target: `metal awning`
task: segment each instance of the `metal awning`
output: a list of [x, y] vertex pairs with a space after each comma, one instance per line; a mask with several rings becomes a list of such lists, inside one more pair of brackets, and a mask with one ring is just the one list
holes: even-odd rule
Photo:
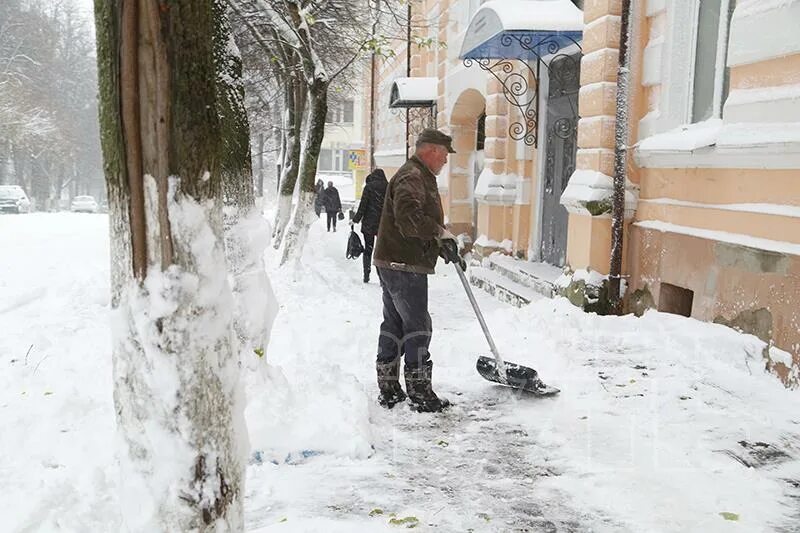
[[438, 95], [438, 79], [434, 77], [406, 77], [396, 79], [391, 88], [389, 107], [394, 109], [401, 108], [417, 108], [422, 107], [426, 108], [435, 106]]
[[541, 65], [552, 73], [554, 67], [567, 62], [579, 67], [584, 23], [583, 12], [569, 0], [489, 0], [476, 11], [467, 29], [459, 56], [466, 67], [477, 66], [500, 82], [507, 102], [518, 111], [518, 119], [510, 121], [508, 137], [532, 146], [538, 146], [539, 93], [539, 74]]
[[525, 61], [537, 61], [545, 56], [557, 53], [559, 50], [581, 43], [584, 25], [583, 12], [569, 0], [491, 0], [481, 6], [472, 19], [466, 32], [459, 57], [463, 59], [481, 60], [496, 59], [513, 59]]

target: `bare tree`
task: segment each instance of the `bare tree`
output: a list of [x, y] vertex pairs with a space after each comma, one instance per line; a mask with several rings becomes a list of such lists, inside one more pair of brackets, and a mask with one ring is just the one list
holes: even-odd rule
[[[311, 223], [315, 193], [316, 170], [325, 126], [331, 82], [354, 65], [372, 41], [372, 17], [377, 16], [372, 3], [366, 0], [347, 1], [339, 0], [281, 0], [273, 3], [262, 0], [227, 0], [247, 27], [256, 45], [275, 61], [269, 66], [281, 88], [276, 105], [283, 109], [281, 149], [281, 172], [280, 193], [275, 222], [274, 246], [281, 249], [281, 263], [299, 257]], [[297, 188], [297, 201], [292, 210], [292, 200]]]
[[102, 194], [102, 180], [100, 174], [99, 136], [96, 118], [96, 66], [93, 56], [94, 44], [86, 21], [81, 18], [72, 0], [54, 0], [50, 2], [24, 2], [20, 0], [5, 0], [0, 7], [0, 170], [0, 181], [22, 184], [36, 201], [38, 208], [57, 208], [62, 191]]
[[[361, 58], [369, 55], [392, 56], [396, 46], [407, 41], [407, 12], [408, 0], [226, 0], [236, 13], [237, 19], [247, 31], [239, 35], [240, 40], [245, 40], [244, 48], [256, 50], [246, 58], [269, 57], [269, 62], [255, 61], [245, 68], [269, 72], [264, 77], [267, 96], [260, 99], [281, 110], [280, 140], [274, 143], [278, 156], [281, 179], [273, 236], [273, 246], [280, 249], [281, 264], [300, 257], [312, 220], [317, 165], [323, 137], [328, 104], [334, 99], [337, 90], [347, 90], [359, 84], [358, 71], [362, 64]], [[429, 46], [434, 44], [430, 38], [414, 37], [414, 45]], [[421, 19], [414, 22], [417, 30], [425, 28], [427, 21]]]

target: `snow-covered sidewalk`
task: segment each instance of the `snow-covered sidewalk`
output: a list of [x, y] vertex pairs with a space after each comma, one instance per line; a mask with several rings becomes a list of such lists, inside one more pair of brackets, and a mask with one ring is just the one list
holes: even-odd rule
[[[800, 520], [800, 397], [763, 372], [762, 341], [719, 326], [652, 312], [641, 318], [586, 315], [563, 300], [541, 300], [518, 310], [476, 293], [499, 347], [508, 360], [536, 367], [545, 381], [563, 389], [557, 398], [538, 399], [483, 381], [474, 370], [475, 358], [489, 351], [455, 274], [442, 264], [431, 281], [431, 307], [435, 331], [432, 346], [435, 389], [456, 404], [445, 414], [416, 414], [403, 405], [388, 412], [375, 404], [374, 355], [381, 314], [379, 285], [361, 283], [360, 261], [345, 260], [346, 225], [333, 234], [314, 224], [300, 270], [269, 271], [281, 307], [267, 354], [267, 379], [249, 376], [247, 417], [253, 451], [247, 481], [246, 517], [249, 531], [336, 532], [389, 531], [414, 525], [420, 531], [606, 531], [610, 532], [739, 531], [798, 531]], [[0, 502], [4, 531], [117, 531], [117, 476], [113, 462], [114, 432], [108, 316], [108, 245], [106, 216], [63, 214], [0, 217], [0, 418], [0, 488], [6, 496]]]

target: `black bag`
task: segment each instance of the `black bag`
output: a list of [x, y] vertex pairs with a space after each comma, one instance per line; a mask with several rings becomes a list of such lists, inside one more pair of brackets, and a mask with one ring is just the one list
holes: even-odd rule
[[364, 252], [364, 248], [359, 236], [351, 228], [351, 232], [348, 240], [346, 256], [349, 259], [355, 259], [359, 257]]
[[345, 217], [342, 211], [339, 211], [338, 216], [337, 214], [338, 220], [343, 220]]

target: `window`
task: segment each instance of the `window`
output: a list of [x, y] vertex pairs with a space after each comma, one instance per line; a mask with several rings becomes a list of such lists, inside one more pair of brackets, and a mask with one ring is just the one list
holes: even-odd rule
[[321, 149], [318, 162], [318, 170], [323, 171], [327, 171], [332, 170], [332, 151], [329, 149]]
[[735, 0], [673, 0], [662, 4], [661, 9], [666, 11], [666, 27], [663, 32], [663, 38], [656, 39], [652, 34], [643, 56], [643, 84], [647, 87], [659, 87], [657, 104], [639, 123], [639, 140], [680, 128], [688, 124], [704, 122], [712, 118], [721, 118], [722, 110], [727, 94], [728, 76], [726, 65], [729, 41], [728, 36]]
[[323, 172], [336, 172], [347, 171], [348, 163], [348, 150], [332, 149], [321, 149], [318, 161], [318, 171]]
[[728, 88], [729, 70], [726, 66], [728, 37], [731, 17], [735, 0], [700, 0], [698, 8], [695, 45], [691, 122], [695, 123], [721, 116], [722, 104], [727, 96]]
[[694, 294], [692, 290], [664, 282], [660, 283], [660, 292], [659, 297], [658, 310], [662, 312], [680, 315], [686, 317], [691, 317], [693, 304], [693, 298]]
[[345, 170], [347, 157], [344, 150], [334, 150], [334, 166], [333, 170], [340, 171]]
[[354, 100], [348, 100], [343, 103], [343, 123], [354, 123]]
[[354, 100], [347, 100], [342, 102], [330, 102], [326, 118], [326, 123], [354, 123]]

